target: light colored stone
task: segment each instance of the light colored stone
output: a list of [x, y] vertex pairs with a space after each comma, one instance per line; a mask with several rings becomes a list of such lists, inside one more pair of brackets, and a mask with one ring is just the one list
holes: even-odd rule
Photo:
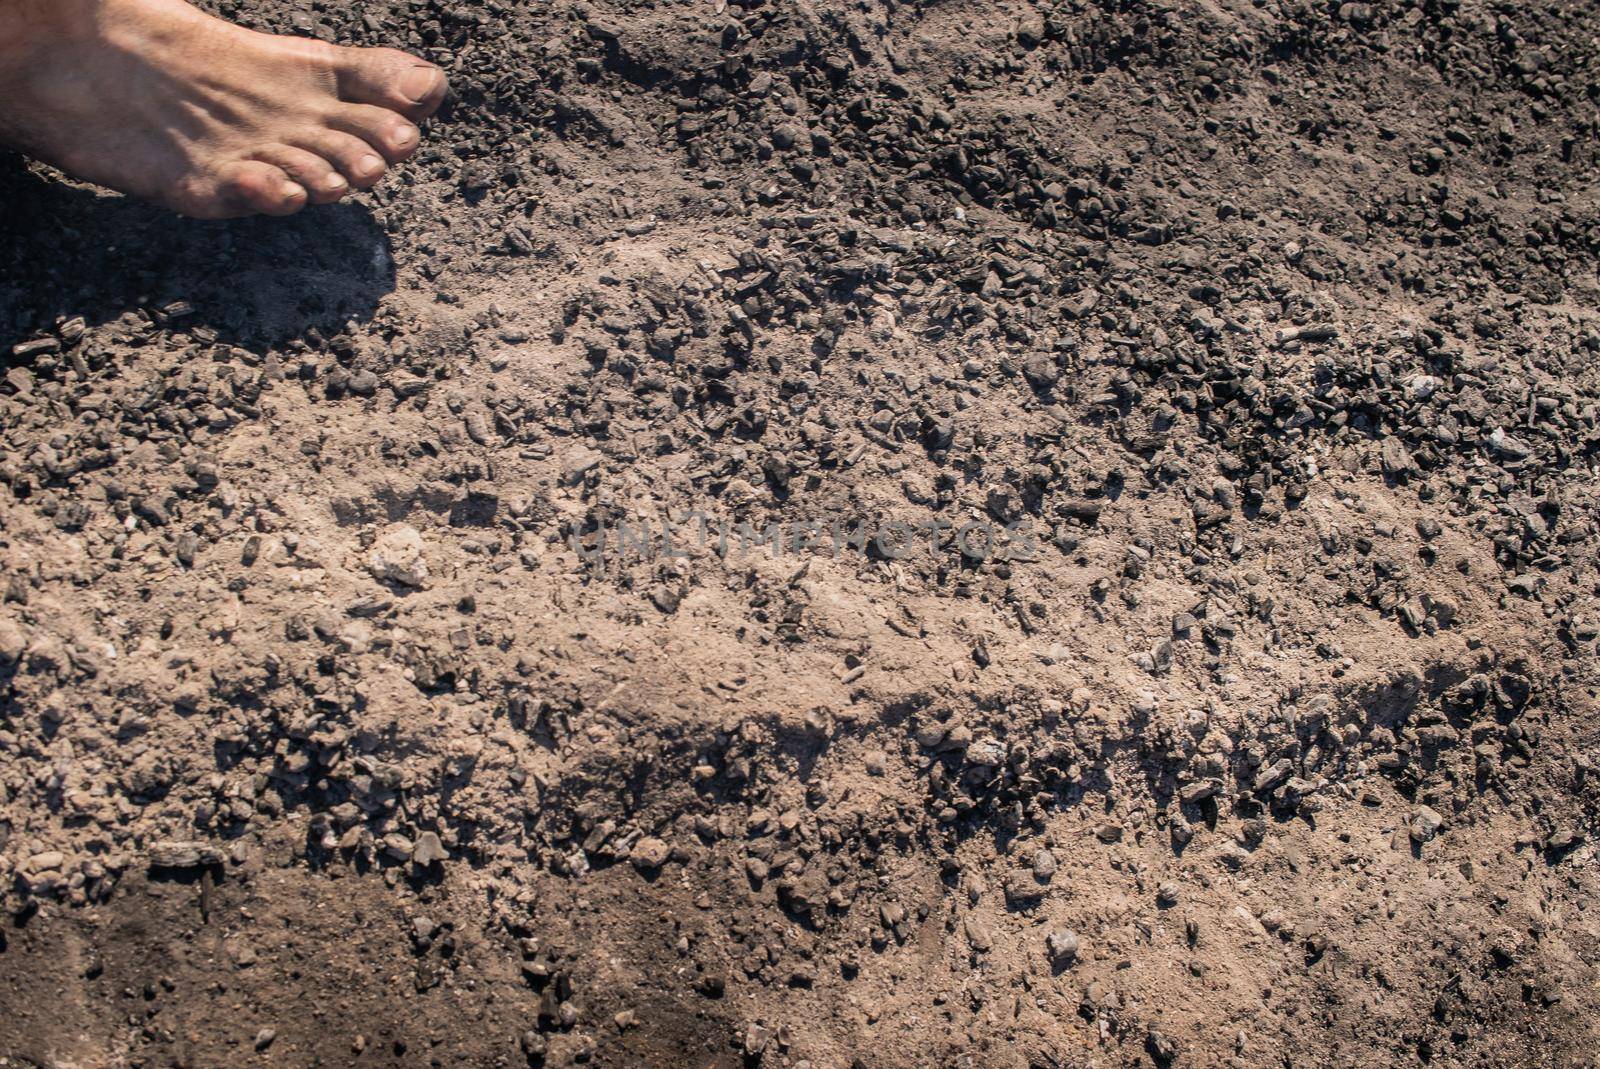
[[411, 860], [415, 865], [424, 866], [448, 860], [449, 855], [437, 833], [430, 831], [425, 831], [418, 836], [411, 854]]
[[425, 584], [430, 574], [425, 555], [425, 546], [421, 534], [412, 526], [397, 523], [383, 532], [374, 544], [368, 558], [368, 566], [374, 576], [380, 580], [419, 588]]
[[634, 866], [642, 871], [659, 869], [668, 859], [670, 855], [669, 847], [663, 840], [653, 837], [644, 837], [637, 841], [631, 849], [629, 856]]
[[191, 868], [219, 864], [224, 860], [220, 850], [206, 843], [191, 841], [164, 841], [151, 844], [145, 853], [150, 866], [164, 868]]

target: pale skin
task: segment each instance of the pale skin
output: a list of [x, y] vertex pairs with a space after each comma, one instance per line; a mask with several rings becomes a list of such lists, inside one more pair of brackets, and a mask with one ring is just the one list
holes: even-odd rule
[[20, 151], [81, 180], [162, 205], [189, 217], [212, 219], [258, 214], [284, 216], [375, 185], [390, 167], [413, 155], [421, 142], [420, 123], [437, 109], [448, 91], [444, 73], [435, 65], [390, 48], [341, 48], [323, 42], [262, 34], [221, 21], [180, 0], [0, 0], [0, 146]]

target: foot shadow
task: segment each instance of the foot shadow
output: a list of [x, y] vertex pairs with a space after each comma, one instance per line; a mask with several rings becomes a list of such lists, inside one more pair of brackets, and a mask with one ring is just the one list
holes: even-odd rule
[[256, 349], [282, 347], [315, 331], [332, 335], [371, 318], [396, 281], [388, 235], [366, 206], [349, 203], [315, 207], [287, 219], [256, 218], [211, 222], [190, 220], [128, 198], [95, 192], [53, 179], [17, 157], [0, 153], [0, 308], [0, 366], [13, 364], [12, 345], [50, 333], [60, 322], [81, 316], [91, 328], [130, 315], [172, 318], [185, 329], [209, 328], [220, 342]]

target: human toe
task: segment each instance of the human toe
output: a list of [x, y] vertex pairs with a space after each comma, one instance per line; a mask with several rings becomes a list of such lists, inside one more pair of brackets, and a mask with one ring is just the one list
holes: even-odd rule
[[339, 200], [351, 191], [351, 182], [331, 161], [320, 154], [291, 146], [274, 146], [256, 154], [258, 160], [278, 167], [295, 183], [304, 189], [311, 203], [324, 204]]
[[355, 188], [366, 189], [374, 185], [384, 176], [388, 165], [386, 159], [367, 141], [356, 135], [332, 129], [321, 129], [306, 132], [297, 138], [298, 146], [323, 158]]
[[218, 176], [216, 206], [219, 215], [256, 213], [277, 216], [290, 215], [304, 208], [310, 199], [307, 190], [280, 167], [262, 161], [248, 160], [231, 165]]
[[378, 106], [350, 104], [340, 109], [330, 124], [334, 129], [359, 137], [380, 154], [389, 164], [396, 164], [410, 157], [420, 145], [420, 131], [418, 127], [397, 113]]
[[443, 101], [448, 90], [447, 78], [439, 67], [394, 49], [348, 49], [342, 57], [338, 69], [340, 97], [348, 102], [382, 107], [418, 122], [434, 113]]

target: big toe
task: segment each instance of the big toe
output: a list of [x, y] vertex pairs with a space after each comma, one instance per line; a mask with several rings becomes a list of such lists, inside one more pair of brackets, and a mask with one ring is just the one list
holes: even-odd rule
[[447, 78], [439, 67], [394, 49], [346, 49], [338, 72], [340, 96], [346, 101], [384, 107], [416, 120], [426, 118], [439, 108], [448, 90]]

